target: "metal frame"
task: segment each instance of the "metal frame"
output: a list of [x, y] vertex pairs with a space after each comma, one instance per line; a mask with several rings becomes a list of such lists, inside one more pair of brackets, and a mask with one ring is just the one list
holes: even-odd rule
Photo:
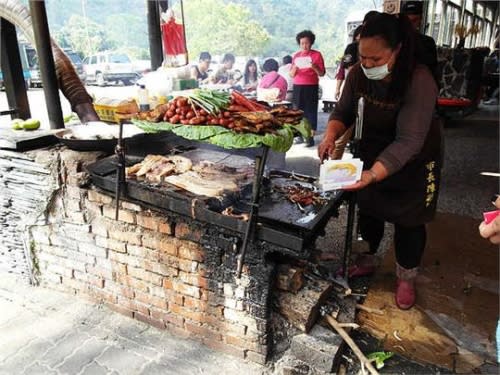
[[5, 19], [0, 18], [1, 61], [1, 65], [4, 78], [4, 83], [9, 109], [1, 111], [0, 115], [9, 115], [13, 118], [18, 118], [26, 119], [31, 117], [26, 88], [24, 78], [15, 26]]

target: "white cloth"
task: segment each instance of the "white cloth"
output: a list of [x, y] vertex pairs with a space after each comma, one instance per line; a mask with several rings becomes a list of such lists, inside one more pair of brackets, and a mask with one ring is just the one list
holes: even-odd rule
[[293, 91], [293, 79], [289, 74], [291, 67], [292, 63], [281, 66], [278, 71], [278, 73], [286, 79], [288, 87], [288, 91]]

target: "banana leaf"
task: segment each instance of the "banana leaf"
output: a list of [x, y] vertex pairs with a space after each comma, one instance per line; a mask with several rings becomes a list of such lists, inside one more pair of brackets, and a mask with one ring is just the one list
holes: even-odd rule
[[219, 126], [197, 125], [187, 125], [173, 124], [166, 122], [155, 123], [143, 120], [133, 120], [134, 124], [146, 132], [151, 133], [166, 131], [171, 131], [175, 134], [186, 139], [206, 142], [226, 149], [245, 148], [267, 146], [271, 149], [278, 152], [285, 152], [289, 150], [293, 143], [294, 133], [299, 133], [305, 137], [309, 136], [311, 132], [309, 123], [304, 119], [300, 124], [296, 125], [286, 124], [274, 134], [265, 134], [261, 135], [250, 133], [236, 133], [226, 128]]

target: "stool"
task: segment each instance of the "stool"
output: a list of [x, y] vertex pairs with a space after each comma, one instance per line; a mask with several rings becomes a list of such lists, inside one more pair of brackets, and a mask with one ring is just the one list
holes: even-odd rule
[[323, 104], [323, 108], [322, 110], [327, 113], [332, 111], [334, 108], [336, 101], [332, 100], [322, 100]]

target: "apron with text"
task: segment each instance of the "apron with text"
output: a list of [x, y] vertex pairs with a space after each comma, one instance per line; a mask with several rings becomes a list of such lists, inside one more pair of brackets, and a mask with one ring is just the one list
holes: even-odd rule
[[[359, 191], [357, 196], [359, 208], [361, 213], [389, 222], [405, 226], [417, 226], [432, 220], [436, 210], [440, 178], [441, 158], [440, 154], [441, 138], [441, 125], [438, 118], [433, 120], [422, 150], [418, 154], [398, 171], [380, 182], [371, 185]], [[370, 169], [377, 157], [396, 137], [396, 125], [398, 113], [402, 103], [382, 100], [369, 90], [369, 83], [360, 68], [357, 72], [361, 75], [357, 81], [356, 100], [362, 95], [365, 99], [364, 125], [360, 147], [360, 157], [364, 163], [364, 169]]]

